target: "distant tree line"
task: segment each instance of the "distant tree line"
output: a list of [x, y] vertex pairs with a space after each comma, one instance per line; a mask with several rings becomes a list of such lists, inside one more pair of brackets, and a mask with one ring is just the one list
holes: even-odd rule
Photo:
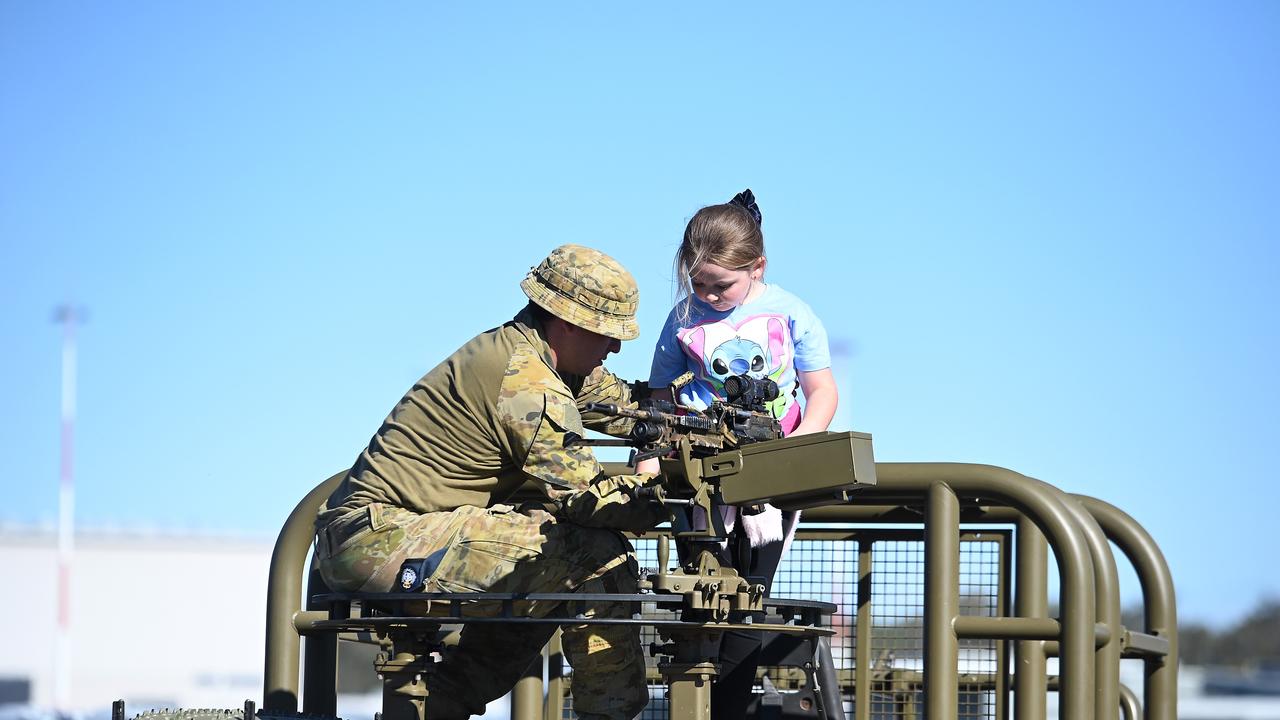
[[[1180, 662], [1195, 665], [1221, 665], [1232, 666], [1263, 665], [1280, 666], [1280, 598], [1265, 601], [1239, 622], [1218, 632], [1201, 623], [1191, 622], [1179, 622], [1178, 637]], [[1122, 613], [1122, 625], [1131, 630], [1142, 629], [1143, 615], [1141, 608], [1132, 608]]]

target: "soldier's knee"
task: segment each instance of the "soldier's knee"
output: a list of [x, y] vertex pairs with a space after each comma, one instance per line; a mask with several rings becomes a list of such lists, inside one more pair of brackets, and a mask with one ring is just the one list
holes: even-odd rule
[[591, 592], [634, 593], [638, 588], [639, 567], [630, 543], [619, 533], [612, 531], [600, 532], [599, 542], [593, 545], [596, 564], [601, 569], [598, 574], [600, 589], [592, 588]]
[[[634, 568], [629, 568], [624, 565], [613, 567], [603, 571], [577, 588], [577, 592], [588, 593], [634, 594], [638, 591], [638, 570]], [[625, 605], [617, 604], [619, 608], [625, 609]]]
[[630, 593], [638, 592], [639, 572], [638, 562], [634, 556], [629, 554], [624, 561], [610, 568], [609, 575], [612, 584], [616, 589], [610, 588], [609, 592]]

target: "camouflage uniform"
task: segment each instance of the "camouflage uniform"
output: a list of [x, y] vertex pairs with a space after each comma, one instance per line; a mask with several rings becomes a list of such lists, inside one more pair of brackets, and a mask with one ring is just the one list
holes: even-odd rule
[[[630, 403], [628, 387], [601, 367], [585, 378], [559, 375], [535, 314], [528, 308], [509, 323], [477, 336], [417, 382], [397, 405], [318, 516], [316, 554], [323, 577], [335, 590], [388, 591], [404, 558], [425, 556], [435, 566], [425, 584], [426, 591], [634, 593], [639, 573], [633, 551], [619, 529], [648, 529], [666, 517], [659, 506], [633, 498], [634, 489], [654, 481], [650, 474], [607, 477], [588, 447], [566, 446], [566, 440], [586, 433], [579, 407], [589, 401]], [[427, 718], [453, 719], [483, 712], [485, 703], [509, 691], [555, 630], [553, 625], [472, 624], [465, 627], [458, 647], [428, 679]], [[522, 285], [530, 299], [558, 316], [573, 315], [573, 323], [613, 337], [634, 337], [635, 285], [630, 275], [609, 257], [584, 247], [559, 247]], [[574, 669], [573, 706], [579, 717], [630, 720], [648, 702], [638, 628], [622, 625], [564, 627], [565, 653]], [[547, 506], [513, 508], [503, 502], [529, 478], [546, 494]], [[599, 617], [625, 617], [625, 607], [603, 602], [587, 610]], [[624, 433], [628, 427], [588, 417], [592, 429]], [[555, 607], [534, 605], [529, 612], [546, 616]]]

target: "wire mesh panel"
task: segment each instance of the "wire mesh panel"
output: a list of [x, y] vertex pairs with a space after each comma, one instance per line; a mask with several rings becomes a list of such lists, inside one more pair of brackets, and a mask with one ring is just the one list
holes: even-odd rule
[[[1004, 553], [1006, 536], [995, 533], [962, 533], [959, 574], [960, 615], [993, 617], [1003, 615], [1006, 608], [1003, 595], [1008, 581]], [[1002, 704], [1005, 673], [1004, 643], [989, 639], [960, 639], [959, 644], [959, 718], [991, 718], [1004, 717]]]
[[[915, 717], [919, 707], [920, 673], [923, 668], [924, 564], [924, 545], [917, 535], [898, 534], [865, 540], [871, 545], [871, 587], [870, 672], [861, 675], [869, 679], [869, 693], [867, 699], [872, 705], [872, 718]], [[861, 695], [855, 686], [855, 696]]]
[[[831, 639], [832, 657], [842, 689], [846, 715], [851, 720], [913, 720], [923, 717], [924, 530], [914, 529], [818, 529], [801, 531], [782, 560], [770, 596], [831, 602], [839, 608], [829, 621], [836, 634]], [[1004, 616], [1008, 601], [1008, 531], [961, 532], [960, 557], [960, 609], [961, 615]], [[1003, 720], [1007, 715], [1003, 703], [1006, 662], [1004, 644], [996, 640], [960, 640], [958, 716], [961, 720]], [[645, 720], [662, 720], [669, 712], [654, 658], [647, 657], [651, 701], [642, 716]], [[783, 693], [797, 690], [804, 680], [792, 667], [761, 667], [761, 677], [768, 676], [772, 686]], [[633, 540], [641, 568], [657, 569], [657, 538], [653, 534]], [[651, 627], [641, 631], [645, 647], [659, 639]], [[572, 717], [567, 697], [563, 717]], [[756, 683], [756, 693], [764, 691], [762, 682]], [[863, 627], [866, 637], [859, 638], [858, 628]], [[859, 654], [859, 641], [867, 644]], [[860, 658], [866, 667], [859, 672]]]
[[849, 532], [810, 538], [806, 535], [795, 539], [781, 563], [771, 591], [774, 596], [835, 603], [838, 609], [830, 621], [837, 634], [831, 639], [831, 650], [836, 667], [852, 667], [856, 650], [856, 634], [855, 611], [857, 606], [858, 568], [857, 542]]
[[[925, 551], [922, 530], [869, 532], [857, 535], [871, 556], [868, 643], [870, 652], [864, 655], [870, 667], [857, 676], [868, 684], [869, 717], [873, 720], [922, 717], [923, 708]], [[1007, 533], [962, 533], [960, 549], [960, 611], [962, 615], [996, 616], [1004, 611], [1006, 581], [1002, 576]], [[1004, 718], [1002, 703], [1003, 646], [992, 640], [961, 640], [959, 654], [959, 690], [957, 716], [962, 720]]]

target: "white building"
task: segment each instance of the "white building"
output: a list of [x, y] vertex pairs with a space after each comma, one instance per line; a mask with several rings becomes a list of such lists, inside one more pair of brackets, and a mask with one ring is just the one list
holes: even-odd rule
[[[262, 691], [265, 590], [273, 538], [92, 531], [77, 534], [70, 572], [70, 686], [68, 712], [85, 713], [109, 712], [112, 700], [125, 699], [131, 714], [152, 707], [235, 707], [246, 699], [259, 699]], [[4, 642], [0, 642], [0, 683], [9, 701], [45, 708], [53, 708], [57, 611], [56, 533], [51, 529], [0, 527], [0, 554], [7, 591], [0, 595], [0, 617], [5, 618]]]

